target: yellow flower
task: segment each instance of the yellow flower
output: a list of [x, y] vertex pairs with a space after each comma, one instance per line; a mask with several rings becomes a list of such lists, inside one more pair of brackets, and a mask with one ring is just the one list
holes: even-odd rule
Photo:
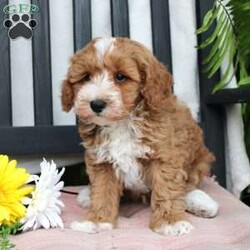
[[15, 160], [9, 161], [8, 156], [4, 155], [0, 155], [0, 225], [9, 225], [13, 223], [18, 222], [21, 218], [25, 216], [26, 212], [26, 208], [22, 203], [23, 198], [24, 198], [33, 191], [33, 187], [25, 185], [30, 177], [24, 168], [16, 168], [17, 163]]

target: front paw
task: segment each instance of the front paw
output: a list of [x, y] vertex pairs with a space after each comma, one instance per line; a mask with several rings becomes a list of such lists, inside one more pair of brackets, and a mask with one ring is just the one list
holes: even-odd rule
[[156, 232], [162, 235], [171, 235], [176, 236], [190, 233], [190, 231], [194, 228], [190, 222], [186, 221], [177, 221], [176, 223], [172, 224], [164, 224], [162, 225], [158, 228], [152, 229]]
[[107, 222], [103, 222], [97, 223], [96, 224], [91, 221], [86, 221], [78, 222], [80, 221], [75, 221], [71, 223], [71, 229], [75, 230], [76, 231], [80, 231], [85, 232], [91, 234], [99, 233], [100, 232], [109, 230], [113, 229], [113, 224]]

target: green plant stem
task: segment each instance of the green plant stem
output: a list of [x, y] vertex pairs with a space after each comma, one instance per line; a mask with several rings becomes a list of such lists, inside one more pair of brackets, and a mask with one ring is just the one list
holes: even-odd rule
[[20, 222], [17, 222], [12, 225], [2, 225], [0, 228], [0, 250], [9, 250], [14, 248], [16, 246], [10, 242], [9, 237], [12, 234], [16, 234], [18, 231], [21, 225]]
[[[226, 7], [221, 1], [222, 0], [217, 0], [217, 1], [221, 6], [228, 17], [230, 23], [232, 27], [233, 31], [235, 31], [234, 26], [233, 20], [232, 20], [231, 16]], [[216, 5], [216, 2], [215, 3]]]
[[6, 250], [13, 249], [14, 245], [12, 244], [8, 238], [9, 236], [10, 235], [6, 233], [2, 233], [0, 237], [0, 250]]

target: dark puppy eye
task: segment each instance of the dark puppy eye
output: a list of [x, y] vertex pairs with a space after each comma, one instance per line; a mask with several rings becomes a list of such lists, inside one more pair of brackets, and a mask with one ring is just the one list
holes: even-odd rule
[[127, 79], [126, 76], [121, 73], [117, 73], [115, 77], [115, 80], [118, 82], [122, 82], [126, 80]]
[[85, 74], [83, 78], [83, 81], [89, 81], [90, 79], [90, 75], [89, 74]]

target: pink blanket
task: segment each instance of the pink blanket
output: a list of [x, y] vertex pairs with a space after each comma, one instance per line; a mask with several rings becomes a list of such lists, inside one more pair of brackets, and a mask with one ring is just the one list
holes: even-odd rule
[[[189, 235], [179, 236], [171, 236], [165, 237], [157, 234], [148, 229], [148, 225], [150, 213], [150, 208], [144, 205], [134, 204], [123, 205], [120, 210], [120, 214], [118, 224], [118, 228], [97, 234], [91, 235], [81, 232], [72, 231], [69, 227], [70, 223], [75, 220], [81, 220], [87, 212], [76, 204], [76, 196], [68, 194], [63, 194], [62, 199], [65, 204], [62, 216], [64, 221], [65, 229], [51, 229], [47, 230], [43, 229], [25, 233], [12, 237], [11, 241], [16, 245], [16, 249], [21, 250], [36, 250], [41, 249], [52, 250], [74, 250], [85, 249], [89, 250], [96, 249], [110, 249], [137, 250], [186, 249], [191, 250], [195, 249], [200, 250], [210, 249], [233, 250], [250, 249], [250, 208], [246, 206], [239, 201], [232, 195], [211, 180], [207, 179], [202, 185], [202, 189], [209, 193], [220, 205], [220, 210], [219, 214], [216, 218], [210, 219], [200, 218], [190, 215], [190, 218], [195, 228]], [[79, 190], [79, 188], [74, 187], [66, 189], [71, 190]]]

